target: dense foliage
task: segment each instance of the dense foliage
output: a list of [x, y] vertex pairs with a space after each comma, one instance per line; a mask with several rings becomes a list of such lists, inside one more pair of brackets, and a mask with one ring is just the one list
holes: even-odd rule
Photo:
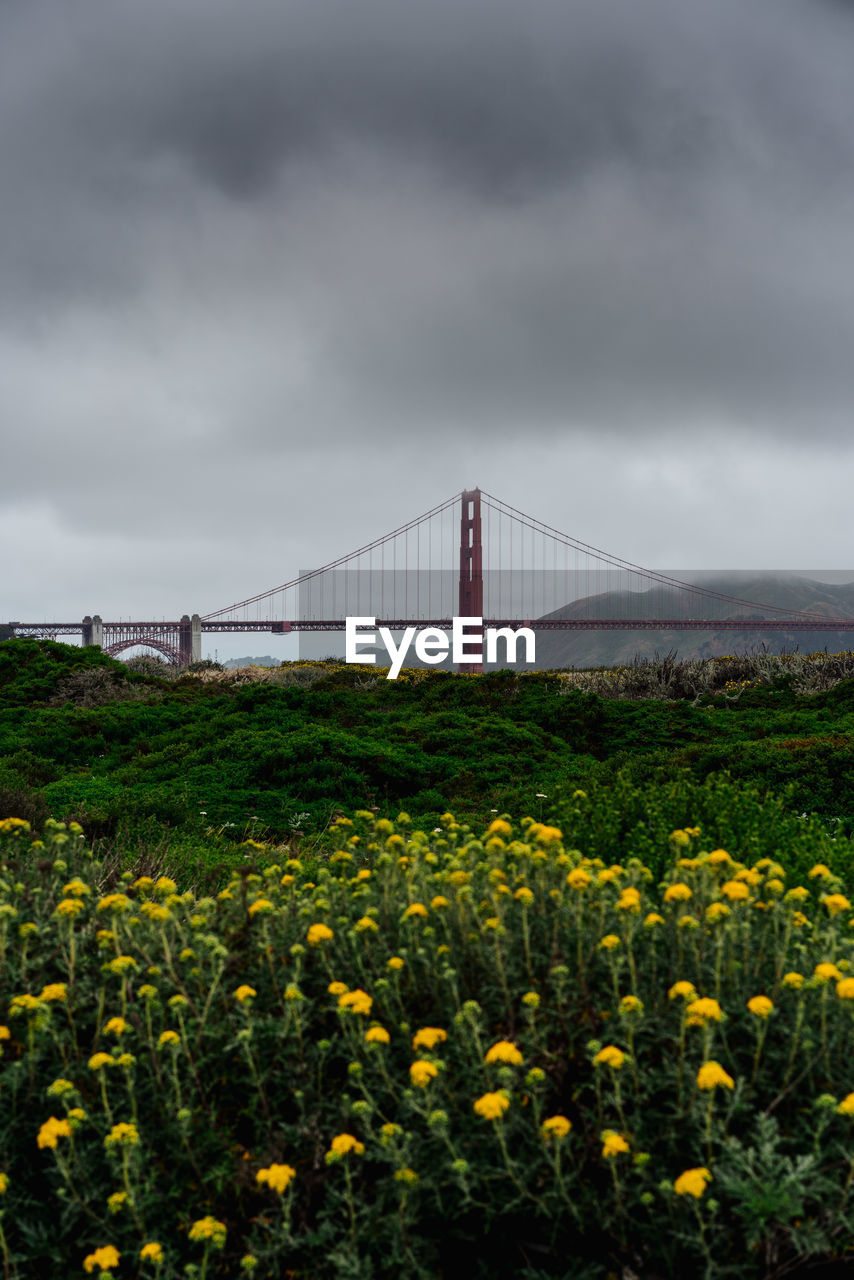
[[707, 663], [647, 663], [609, 673], [498, 673], [477, 678], [423, 671], [391, 683], [371, 669], [299, 663], [279, 671], [219, 672], [204, 669], [171, 679], [130, 670], [96, 651], [23, 640], [0, 642], [0, 810], [41, 823], [48, 815], [82, 824], [92, 838], [194, 871], [234, 865], [236, 844], [248, 836], [318, 841], [336, 813], [358, 808], [405, 809], [429, 827], [448, 806], [467, 820], [486, 820], [489, 810], [540, 813], [574, 789], [612, 785], [621, 772], [635, 782], [676, 783], [685, 772], [699, 782], [721, 771], [782, 798], [791, 813], [816, 813], [832, 831], [849, 834], [854, 824], [854, 691], [850, 655], [719, 660]]
[[570, 796], [581, 828], [600, 833], [597, 857], [550, 824], [501, 816], [477, 832], [446, 814], [431, 834], [363, 811], [335, 823], [335, 852], [318, 865], [291, 858], [276, 865], [258, 842], [243, 847], [252, 860], [215, 896], [200, 898], [168, 879], [124, 874], [114, 882], [75, 829], [50, 822], [39, 840], [20, 819], [0, 823], [0, 1246], [4, 1274], [14, 1280], [37, 1275], [325, 1277], [597, 1277], [607, 1274], [773, 1277], [809, 1261], [854, 1260], [852, 1031], [854, 934], [849, 889], [821, 862], [792, 875], [775, 829], [724, 791], [706, 797], [709, 830], [695, 823], [649, 843], [665, 873], [660, 881], [625, 841], [601, 834], [627, 825], [642, 800], [625, 785], [616, 796]]

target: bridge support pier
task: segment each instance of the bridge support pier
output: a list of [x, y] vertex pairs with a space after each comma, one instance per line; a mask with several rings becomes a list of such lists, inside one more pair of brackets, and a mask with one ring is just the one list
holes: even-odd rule
[[200, 615], [194, 613], [191, 618], [188, 614], [183, 615], [178, 625], [180, 665], [186, 666], [201, 660], [202, 652]]
[[99, 648], [103, 648], [103, 625], [101, 615], [94, 615], [94, 617], [87, 615], [82, 621], [82, 640], [83, 646], [94, 646]]

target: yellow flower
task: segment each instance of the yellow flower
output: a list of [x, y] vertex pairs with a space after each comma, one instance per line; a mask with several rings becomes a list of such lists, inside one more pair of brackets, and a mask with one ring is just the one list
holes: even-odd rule
[[591, 877], [588, 871], [581, 867], [576, 867], [567, 874], [566, 882], [569, 887], [578, 890], [582, 890], [588, 887], [591, 882]]
[[6, 834], [8, 835], [31, 832], [31, 826], [29, 822], [23, 819], [11, 817], [0, 820], [0, 834]]
[[248, 913], [251, 918], [260, 913], [268, 913], [274, 910], [273, 903], [268, 899], [261, 897], [255, 900], [248, 908]]
[[446, 908], [450, 905], [448, 899], [442, 895], [433, 896], [430, 906], [433, 911]]
[[396, 1169], [394, 1176], [395, 1180], [410, 1185], [415, 1185], [419, 1182], [419, 1177], [416, 1171], [409, 1167]]
[[62, 1002], [67, 1001], [67, 985], [64, 983], [55, 983], [44, 986], [42, 992], [38, 998], [43, 1001], [58, 1001]]
[[594, 1066], [608, 1065], [615, 1070], [619, 1070], [623, 1065], [626, 1059], [625, 1053], [617, 1047], [613, 1045], [607, 1045], [598, 1052], [593, 1059]]
[[355, 1014], [366, 1015], [370, 1013], [373, 1002], [373, 998], [361, 989], [357, 989], [343, 993], [338, 999], [339, 1008], [349, 1010]]
[[[758, 995], [750, 999], [747, 1003], [747, 1007], [750, 1012], [761, 1019], [767, 1019], [773, 1009], [773, 1003], [769, 998], [763, 995]], [[851, 986], [854, 988], [854, 981]]]
[[438, 1075], [438, 1068], [434, 1063], [428, 1060], [420, 1059], [412, 1063], [409, 1069], [410, 1078], [412, 1083], [416, 1086], [423, 1089]]
[[365, 1039], [366, 1043], [375, 1043], [386, 1044], [390, 1043], [390, 1036], [388, 1031], [382, 1026], [377, 1025], [369, 1028], [365, 1034]]
[[75, 1088], [74, 1084], [69, 1080], [62, 1078], [56, 1078], [47, 1089], [46, 1093], [48, 1097], [61, 1097], [74, 1092]]
[[533, 823], [528, 827], [527, 834], [528, 839], [532, 839], [543, 845], [548, 845], [562, 840], [562, 831], [556, 827], [538, 823]]
[[721, 1066], [718, 1062], [711, 1060], [701, 1066], [697, 1075], [697, 1086], [703, 1090], [711, 1090], [718, 1086], [723, 1086], [731, 1090], [734, 1086], [734, 1080]]
[[356, 1139], [353, 1135], [345, 1133], [338, 1135], [332, 1139], [330, 1149], [327, 1155], [337, 1159], [352, 1152], [356, 1155], [360, 1155], [364, 1153], [364, 1144]]
[[99, 1248], [84, 1258], [83, 1265], [85, 1271], [91, 1273], [96, 1267], [101, 1271], [110, 1270], [118, 1266], [120, 1259], [120, 1254], [111, 1244]]
[[785, 893], [784, 901], [791, 902], [801, 903], [809, 898], [809, 892], [804, 886], [796, 886]]
[[820, 878], [825, 880], [831, 878], [832, 874], [829, 868], [825, 864], [819, 863], [814, 865], [808, 873], [809, 878]]
[[486, 1064], [503, 1063], [511, 1065], [522, 1065], [523, 1057], [516, 1045], [509, 1041], [503, 1040], [496, 1042], [487, 1052], [484, 1059]]
[[84, 905], [79, 899], [73, 898], [64, 898], [58, 902], [56, 909], [58, 914], [68, 916], [75, 916], [84, 910]]
[[188, 1234], [190, 1239], [194, 1241], [210, 1241], [216, 1247], [221, 1248], [225, 1242], [227, 1231], [225, 1224], [215, 1219], [210, 1214], [194, 1222], [191, 1226]]
[[534, 900], [534, 895], [530, 888], [522, 886], [514, 893], [514, 898], [522, 903], [523, 906], [530, 906]]
[[730, 915], [730, 909], [726, 904], [716, 901], [707, 906], [705, 913], [706, 918], [711, 924]]
[[136, 1125], [132, 1123], [120, 1122], [112, 1126], [110, 1132], [104, 1139], [104, 1146], [108, 1149], [117, 1146], [133, 1146], [139, 1143], [139, 1135]]
[[702, 1197], [706, 1189], [706, 1185], [712, 1178], [710, 1171], [704, 1167], [699, 1167], [685, 1170], [674, 1182], [674, 1190], [676, 1194], [681, 1196], [688, 1195], [698, 1199]]
[[512, 835], [512, 827], [508, 821], [498, 818], [492, 821], [486, 832], [486, 836], [497, 836], [505, 839]]
[[328, 985], [327, 990], [329, 994], [337, 997], [347, 992], [348, 988], [346, 983], [339, 981], [333, 981]]
[[68, 1119], [60, 1119], [52, 1116], [41, 1125], [37, 1138], [37, 1144], [40, 1149], [47, 1148], [56, 1149], [59, 1137], [71, 1137], [71, 1127]]
[[782, 984], [788, 988], [799, 989], [803, 986], [805, 980], [803, 974], [795, 971], [790, 971], [785, 974], [782, 980]]
[[834, 963], [827, 962], [823, 962], [816, 965], [814, 971], [814, 976], [821, 985], [831, 980], [841, 980], [843, 976], [841, 972]]
[[119, 893], [111, 893], [100, 899], [97, 905], [97, 912], [104, 912], [109, 911], [118, 912], [123, 912], [129, 909], [131, 905], [131, 901], [125, 894]]
[[834, 916], [843, 911], [850, 910], [851, 906], [849, 899], [840, 893], [824, 895], [821, 900], [831, 916]]
[[854, 1093], [849, 1093], [839, 1104], [837, 1107], [837, 1113], [845, 1115], [854, 1115]]
[[234, 998], [241, 1004], [256, 997], [258, 992], [251, 986], [247, 984], [243, 984], [234, 991]]
[[398, 971], [404, 967], [405, 962], [401, 957], [393, 956], [387, 962], [387, 967], [394, 971]]
[[651, 928], [665, 923], [664, 918], [659, 914], [655, 912], [651, 912], [644, 918], [643, 925], [647, 928]]
[[162, 1246], [156, 1242], [148, 1242], [141, 1247], [140, 1252], [140, 1259], [144, 1261], [151, 1261], [157, 1263], [162, 1262], [164, 1257]]
[[693, 896], [691, 888], [686, 884], [680, 882], [669, 885], [664, 894], [664, 902], [687, 901]]
[[748, 899], [750, 895], [750, 891], [748, 885], [742, 880], [731, 879], [725, 882], [721, 887], [721, 893], [732, 901], [743, 901]]
[[127, 1200], [127, 1193], [123, 1191], [110, 1194], [107, 1201], [108, 1213], [113, 1214], [120, 1212]]
[[180, 1044], [180, 1036], [175, 1030], [167, 1029], [160, 1034], [157, 1045], [162, 1046], [170, 1044]]
[[723, 849], [719, 848], [710, 852], [708, 858], [709, 865], [715, 866], [727, 864], [731, 861], [730, 855]]
[[668, 992], [669, 999], [683, 998], [685, 999], [694, 998], [696, 995], [694, 984], [686, 980], [680, 980], [671, 986]]
[[607, 1159], [613, 1158], [622, 1153], [626, 1153], [630, 1150], [629, 1145], [625, 1138], [617, 1132], [612, 1130], [606, 1130], [601, 1133], [601, 1138], [603, 1143], [602, 1156]]
[[643, 1012], [643, 1003], [636, 995], [627, 995], [621, 999], [619, 1007], [619, 1012], [621, 1016], [635, 1014], [639, 1014]]
[[510, 1105], [510, 1099], [504, 1091], [497, 1092], [487, 1092], [473, 1103], [473, 1108], [476, 1113], [484, 1118], [496, 1120], [501, 1118]]
[[854, 999], [854, 978], [844, 978], [837, 982], [836, 990], [838, 998], [845, 999]]
[[379, 932], [379, 926], [376, 921], [370, 916], [364, 915], [355, 922], [354, 929], [356, 933], [375, 932]]
[[296, 1175], [296, 1171], [291, 1165], [274, 1163], [268, 1167], [260, 1169], [256, 1174], [256, 1183], [261, 1184], [266, 1184], [275, 1192], [280, 1195], [285, 1191]]
[[93, 1055], [88, 1062], [88, 1066], [90, 1070], [97, 1071], [107, 1066], [115, 1064], [115, 1060], [111, 1055], [101, 1051]]
[[599, 949], [611, 950], [620, 945], [620, 939], [618, 935], [612, 934], [608, 934], [601, 939], [598, 945]]
[[119, 1037], [128, 1030], [128, 1024], [124, 1018], [116, 1016], [108, 1020], [103, 1029], [105, 1034], [113, 1034]]
[[424, 918], [428, 916], [428, 911], [425, 905], [419, 902], [416, 902], [409, 905], [402, 915], [404, 919], [416, 917]]
[[541, 1135], [546, 1139], [554, 1138], [560, 1141], [568, 1135], [572, 1126], [570, 1121], [564, 1115], [555, 1115], [544, 1120], [540, 1127]]
[[168, 920], [171, 915], [169, 908], [165, 905], [146, 900], [140, 907], [140, 914], [146, 918], [158, 922], [162, 922]]
[[620, 897], [616, 905], [618, 910], [628, 911], [634, 913], [638, 913], [640, 909], [640, 893], [635, 887], [627, 887], [622, 890]]
[[441, 1028], [433, 1027], [425, 1027], [418, 1030], [412, 1038], [412, 1046], [414, 1050], [421, 1049], [433, 1050], [437, 1044], [447, 1041], [447, 1032]]
[[723, 1016], [719, 1002], [712, 998], [698, 998], [686, 1006], [685, 1012], [689, 1025], [703, 1025], [709, 1021], [721, 1021]]
[[9, 1007], [9, 1013], [10, 1017], [14, 1017], [23, 1011], [30, 1013], [35, 1013], [40, 1009], [41, 1003], [38, 998], [28, 993], [12, 997]]
[[310, 946], [315, 946], [325, 941], [331, 940], [334, 936], [333, 930], [323, 923], [315, 923], [307, 930], [307, 940]]
[[11, 1038], [11, 1033], [9, 1027], [4, 1025], [0, 1025], [0, 1041], [7, 1040]]

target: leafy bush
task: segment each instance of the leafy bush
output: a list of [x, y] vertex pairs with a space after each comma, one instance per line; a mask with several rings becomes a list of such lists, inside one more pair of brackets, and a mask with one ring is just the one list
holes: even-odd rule
[[[92, 856], [79, 829], [50, 822], [39, 840], [16, 818], [0, 823], [0, 1136], [0, 1254], [9, 1277], [94, 1271], [112, 1276], [430, 1277], [447, 1276], [593, 1277], [606, 1274], [770, 1277], [820, 1259], [854, 1259], [851, 1038], [854, 1001], [852, 909], [845, 886], [820, 862], [792, 885], [772, 822], [732, 816], [732, 829], [750, 832], [750, 862], [736, 860], [694, 823], [666, 833], [667, 867], [661, 882], [615, 834], [604, 858], [570, 845], [556, 826], [502, 816], [477, 833], [447, 814], [432, 834], [364, 812], [338, 820], [329, 858], [273, 864], [261, 843], [244, 844], [248, 862], [217, 897], [198, 898], [166, 878], [119, 876]], [[608, 797], [567, 796], [591, 833], [609, 830]], [[715, 821], [740, 800], [720, 793]]]

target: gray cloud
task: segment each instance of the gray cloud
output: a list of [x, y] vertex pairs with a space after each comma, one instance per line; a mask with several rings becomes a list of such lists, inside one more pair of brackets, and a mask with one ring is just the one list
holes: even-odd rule
[[[248, 592], [326, 554], [383, 531], [364, 524], [366, 490], [382, 490], [391, 526], [465, 484], [513, 478], [519, 507], [529, 489], [562, 502], [561, 478], [583, 452], [592, 471], [620, 479], [612, 530], [574, 527], [577, 535], [621, 551], [643, 509], [650, 555], [680, 561], [656, 495], [679, 491], [663, 459], [715, 476], [718, 500], [740, 504], [738, 483], [710, 460], [727, 452], [748, 475], [765, 471], [768, 522], [807, 475], [818, 488], [847, 443], [854, 386], [854, 264], [849, 245], [854, 206], [854, 23], [847, 7], [782, 1], [534, 0], [523, 8], [506, 0], [361, 0], [149, 3], [35, 0], [25, 6], [0, 3], [0, 376], [4, 405], [0, 511], [12, 530], [41, 524], [46, 558], [65, 564], [57, 544], [78, 546], [103, 580], [113, 577], [118, 539], [146, 593], [152, 576], [180, 596], [182, 566], [168, 557], [169, 544], [193, 548], [193, 572], [208, 577], [211, 609], [236, 578], [228, 521], [251, 509], [253, 546], [277, 544], [246, 571]], [[333, 514], [310, 536], [318, 490]], [[716, 563], [698, 529], [694, 556]], [[592, 496], [577, 517], [599, 520]], [[30, 598], [22, 570], [13, 591]]]

